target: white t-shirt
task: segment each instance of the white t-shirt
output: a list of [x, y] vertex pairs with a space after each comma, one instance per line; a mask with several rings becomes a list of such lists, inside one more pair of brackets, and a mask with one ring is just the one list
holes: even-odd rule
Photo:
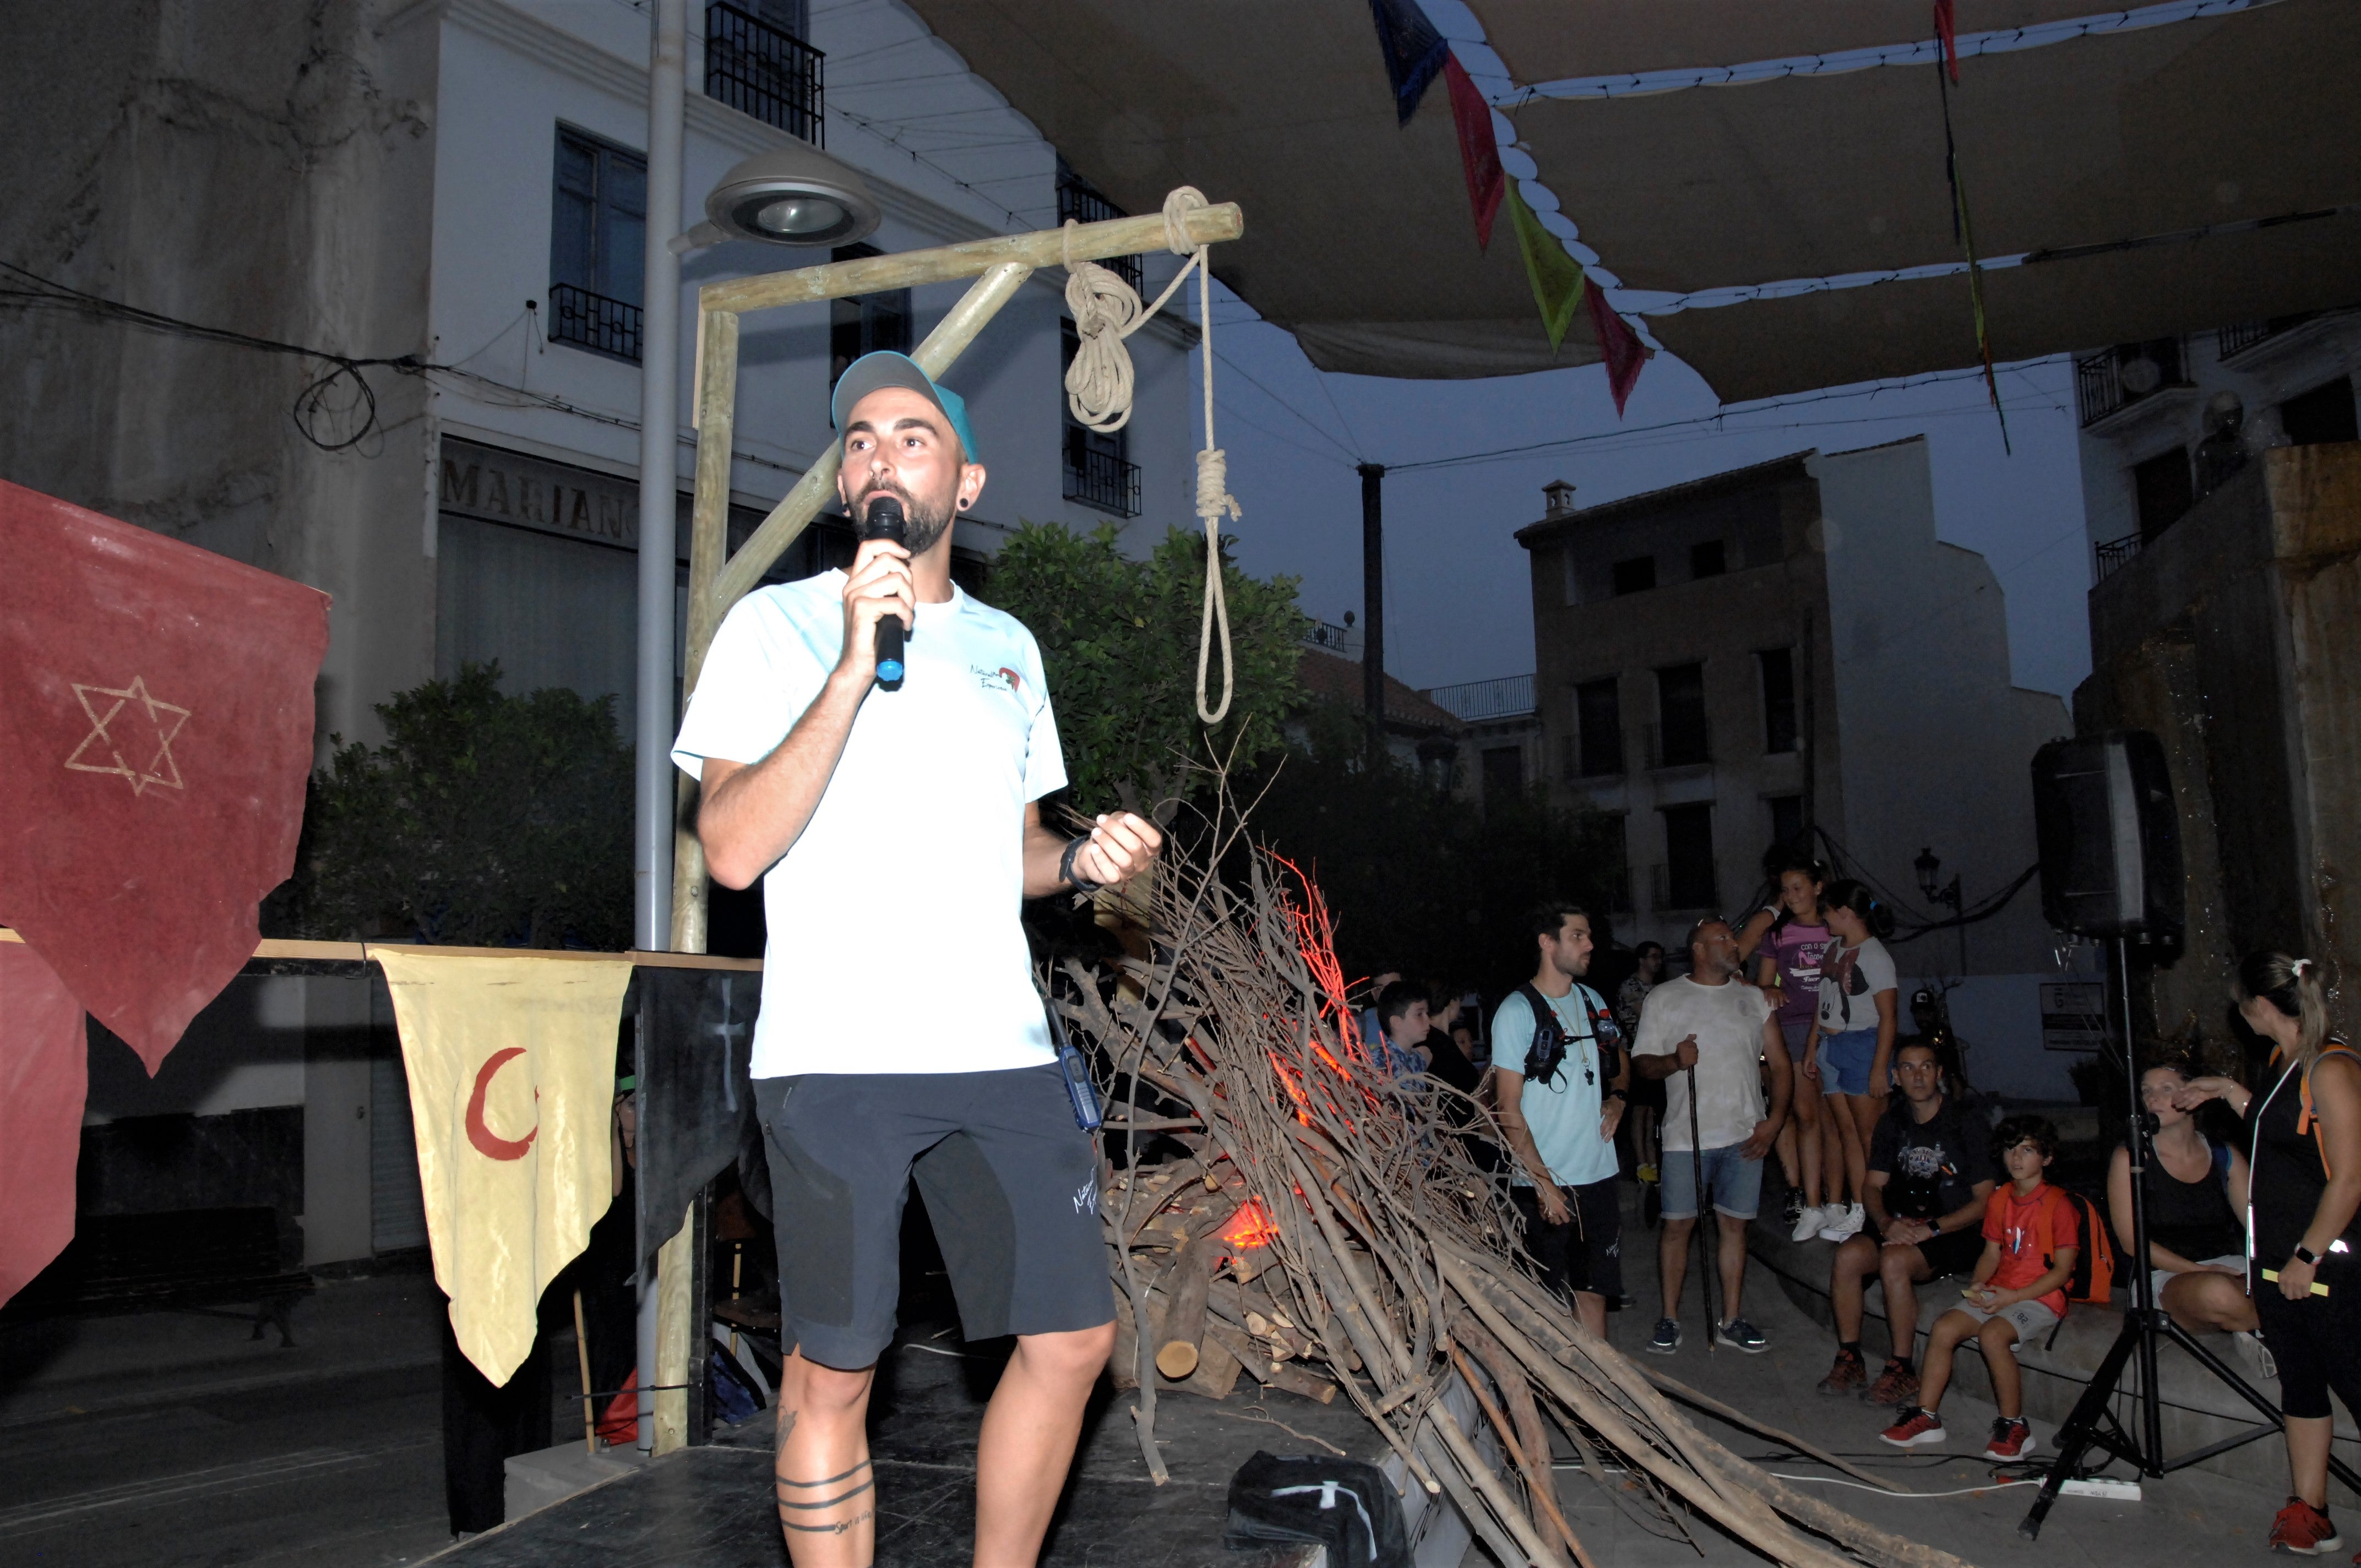
[[[1067, 782], [1036, 641], [1016, 619], [975, 601], [955, 587], [949, 603], [917, 605], [900, 692], [872, 691], [862, 705], [836, 767], [804, 832], [763, 878], [768, 940], [752, 1074], [981, 1072], [1039, 1065], [1055, 1060], [1020, 924], [1024, 807]], [[752, 764], [771, 753], [819, 694], [842, 646], [841, 570], [752, 592], [731, 609], [714, 640], [672, 756], [693, 777], [708, 757]]]
[[[1744, 1143], [1766, 1114], [1762, 1085], [1763, 1025], [1772, 1010], [1761, 990], [1733, 979], [1719, 986], [1707, 986], [1685, 976], [1654, 987], [1644, 1001], [1633, 1051], [1637, 1057], [1673, 1055], [1685, 1036], [1697, 1036], [1697, 1135], [1707, 1151]], [[1689, 1073], [1678, 1070], [1666, 1079], [1667, 1108], [1660, 1123], [1664, 1149], [1691, 1152], [1689, 1120]]]
[[1888, 950], [1872, 936], [1852, 949], [1833, 941], [1821, 954], [1818, 992], [1818, 1024], [1823, 1036], [1872, 1029], [1878, 1025], [1880, 1016], [1873, 999], [1878, 992], [1898, 990], [1896, 969]]
[[[1564, 998], [1546, 998], [1566, 1038], [1565, 1054], [1552, 1083], [1523, 1080], [1519, 1104], [1538, 1151], [1554, 1179], [1562, 1186], [1585, 1186], [1617, 1175], [1616, 1149], [1598, 1134], [1605, 1089], [1601, 1047], [1593, 1020], [1606, 1015], [1606, 1007], [1595, 991], [1577, 981]], [[1521, 1075], [1535, 1032], [1535, 1021], [1530, 1003], [1521, 992], [1511, 992], [1496, 1012], [1492, 1024], [1493, 1060], [1499, 1072]], [[1521, 1187], [1532, 1184], [1521, 1168], [1512, 1166], [1511, 1183]]]

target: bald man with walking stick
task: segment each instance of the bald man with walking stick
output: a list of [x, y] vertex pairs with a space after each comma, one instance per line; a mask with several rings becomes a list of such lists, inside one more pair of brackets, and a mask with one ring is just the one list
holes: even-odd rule
[[1646, 1349], [1670, 1355], [1680, 1346], [1679, 1299], [1686, 1273], [1688, 1243], [1707, 1201], [1715, 1209], [1720, 1295], [1717, 1315], [1709, 1279], [1704, 1285], [1710, 1343], [1760, 1354], [1770, 1342], [1741, 1315], [1746, 1229], [1759, 1207], [1762, 1165], [1790, 1107], [1791, 1069], [1774, 1014], [1761, 991], [1736, 980], [1741, 962], [1735, 936], [1727, 921], [1709, 916], [1690, 932], [1691, 973], [1651, 990], [1642, 1007], [1632, 1058], [1636, 1074], [1667, 1082], [1663, 1179], [1664, 1228], [1658, 1246], [1664, 1311]]

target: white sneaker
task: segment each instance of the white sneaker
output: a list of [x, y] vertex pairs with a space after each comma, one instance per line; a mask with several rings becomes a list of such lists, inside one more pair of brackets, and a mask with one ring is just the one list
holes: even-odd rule
[[1817, 1206], [1807, 1205], [1802, 1209], [1791, 1233], [1791, 1240], [1797, 1243], [1806, 1242], [1816, 1237], [1823, 1227], [1832, 1222], [1839, 1212], [1834, 1206]]
[[2255, 1332], [2240, 1331], [2230, 1335], [2232, 1346], [2250, 1376], [2261, 1380], [2276, 1381], [2279, 1376], [2275, 1357], [2264, 1343]]
[[1860, 1203], [1854, 1203], [1840, 1209], [1831, 1207], [1829, 1222], [1818, 1232], [1819, 1239], [1840, 1243], [1860, 1233], [1865, 1226], [1865, 1211]]

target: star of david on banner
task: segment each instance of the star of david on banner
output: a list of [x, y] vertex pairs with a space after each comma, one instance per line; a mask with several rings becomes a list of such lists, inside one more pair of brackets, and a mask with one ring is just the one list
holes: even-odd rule
[[291, 580], [14, 485], [0, 488], [0, 787], [10, 807], [0, 822], [0, 917], [45, 959], [80, 1004], [139, 1053], [150, 1071], [256, 949], [258, 902], [291, 873], [312, 759], [314, 684], [328, 640], [327, 596]]

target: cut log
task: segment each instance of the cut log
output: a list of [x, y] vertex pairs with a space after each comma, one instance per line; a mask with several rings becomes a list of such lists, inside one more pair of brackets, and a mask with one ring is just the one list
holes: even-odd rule
[[1204, 1241], [1191, 1242], [1180, 1249], [1166, 1277], [1168, 1302], [1154, 1360], [1163, 1376], [1177, 1381], [1193, 1375], [1201, 1358], [1213, 1250]]
[[1201, 1358], [1195, 1371], [1180, 1387], [1181, 1390], [1218, 1400], [1226, 1398], [1235, 1387], [1242, 1366], [1241, 1361], [1212, 1332], [1209, 1331], [1199, 1345]]

